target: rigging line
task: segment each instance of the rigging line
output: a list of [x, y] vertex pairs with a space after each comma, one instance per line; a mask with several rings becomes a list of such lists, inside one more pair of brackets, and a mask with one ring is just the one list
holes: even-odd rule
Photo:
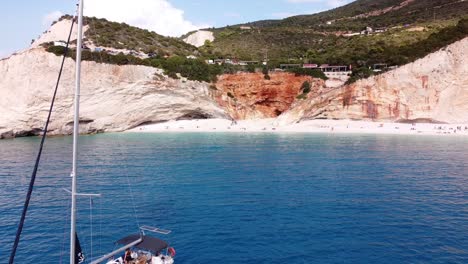
[[137, 223], [138, 229], [139, 230], [141, 226], [139, 222], [138, 216], [136, 210], [135, 201], [133, 193], [133, 190], [131, 186], [130, 181], [128, 174], [129, 173], [125, 173], [127, 179], [127, 183], [128, 185], [133, 207], [134, 215], [136, 223]]
[[128, 175], [126, 172], [127, 183], [128, 185], [133, 207], [134, 215], [138, 228], [139, 230], [141, 226], [140, 225], [138, 217], [136, 210], [135, 201], [133, 194], [133, 189], [131, 187], [130, 180]]
[[29, 186], [24, 205], [20, 221], [18, 227], [14, 243], [11, 252], [9, 260], [9, 264], [13, 264], [19, 242], [24, 225], [25, 220], [27, 212], [31, 198], [34, 186], [39, 165], [42, 153], [45, 140], [47, 136], [48, 127], [50, 122], [51, 116], [53, 109], [57, 93], [63, 70], [67, 55], [68, 55], [70, 41], [75, 21], [75, 17], [72, 20], [70, 31], [64, 53], [59, 73], [56, 84], [47, 118], [44, 129], [38, 153], [36, 159]]
[[93, 212], [92, 214], [93, 208], [93, 202], [92, 197], [89, 197], [90, 205], [90, 226], [91, 234], [90, 238], [91, 242], [90, 251], [90, 259], [93, 259]]
[[[128, 173], [127, 174], [127, 170], [125, 170], [125, 174], [127, 181], [127, 185], [129, 189], [130, 196], [132, 204], [135, 220], [137, 224], [138, 229], [139, 231], [141, 226], [140, 224], [136, 210], [135, 201], [133, 193], [133, 189], [132, 189]], [[126, 157], [126, 154], [125, 156], [122, 154], [124, 154], [121, 148], [123, 146], [119, 144], [119, 151], [122, 157]], [[128, 167], [124, 165], [126, 169]], [[126, 163], [127, 162], [123, 163], [126, 164]]]
[[102, 211], [102, 199], [99, 199], [99, 217], [100, 215], [99, 222], [99, 231], [98, 235], [99, 241], [99, 255], [102, 251], [102, 220], [103, 216]]

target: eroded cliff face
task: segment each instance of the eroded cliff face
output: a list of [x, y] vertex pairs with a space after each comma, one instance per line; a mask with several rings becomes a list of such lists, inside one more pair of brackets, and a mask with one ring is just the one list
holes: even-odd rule
[[307, 80], [311, 85], [311, 94], [315, 93], [323, 88], [325, 82], [306, 76], [296, 76], [290, 73], [279, 72], [277, 73], [269, 73], [271, 80], [265, 80], [263, 73], [244, 73], [232, 74], [220, 76], [216, 85], [217, 90], [213, 92], [215, 98], [219, 105], [223, 107], [233, 119], [239, 120], [267, 118], [276, 118], [284, 112], [290, 109], [291, 105], [296, 101], [296, 97], [301, 93], [301, 86]]
[[313, 97], [296, 105], [278, 119], [278, 124], [283, 124], [312, 119], [346, 119], [403, 122], [419, 122], [468, 123], [468, 38], [466, 38], [415, 62], [378, 76], [359, 81], [351, 85], [335, 89], [319, 96]]
[[[226, 113], [212, 99], [209, 92], [209, 85], [205, 83], [171, 79], [164, 76], [161, 70], [149, 67], [139, 66], [123, 66], [100, 64], [93, 62], [82, 62], [82, 68], [80, 133], [88, 133], [114, 131], [123, 131], [143, 124], [161, 122], [169, 120], [197, 118], [227, 118]], [[39, 134], [45, 122], [61, 61], [61, 58], [40, 49], [33, 49], [0, 61], [0, 137], [8, 137], [34, 135]], [[67, 58], [49, 130], [51, 135], [71, 134], [73, 123], [74, 69], [74, 61]]]

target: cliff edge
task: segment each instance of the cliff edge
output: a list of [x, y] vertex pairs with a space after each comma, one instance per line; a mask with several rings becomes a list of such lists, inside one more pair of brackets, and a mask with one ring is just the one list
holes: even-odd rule
[[[163, 75], [162, 70], [143, 66], [123, 66], [82, 62], [82, 75], [80, 133], [88, 133], [122, 131], [144, 124], [161, 122], [172, 120], [198, 118], [226, 118], [227, 114], [211, 98], [209, 94], [209, 85], [205, 83], [183, 80], [175, 80]], [[0, 113], [0, 138], [39, 135], [46, 119], [61, 61], [61, 58], [39, 48], [29, 50], [0, 61]], [[73, 117], [74, 75], [75, 68], [73, 59], [67, 59], [65, 65], [63, 74], [49, 130], [51, 135], [66, 135], [72, 133]]]

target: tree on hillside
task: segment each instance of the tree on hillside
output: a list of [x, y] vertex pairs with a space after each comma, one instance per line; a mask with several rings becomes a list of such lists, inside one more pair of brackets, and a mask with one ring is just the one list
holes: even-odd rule
[[305, 81], [302, 85], [301, 88], [301, 92], [302, 90], [303, 94], [307, 94], [310, 93], [311, 89], [311, 83], [310, 85], [309, 81]]

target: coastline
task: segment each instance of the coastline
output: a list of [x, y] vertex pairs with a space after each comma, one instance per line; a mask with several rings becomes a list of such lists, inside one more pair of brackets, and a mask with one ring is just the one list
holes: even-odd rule
[[380, 134], [403, 135], [429, 135], [452, 136], [468, 136], [468, 124], [435, 124], [421, 123], [413, 124], [363, 121], [341, 120], [310, 120], [292, 124], [284, 125], [278, 125], [275, 119], [243, 120], [235, 122], [225, 119], [199, 119], [197, 120], [190, 120], [170, 121], [162, 123], [146, 125], [137, 127], [125, 132], [140, 133], [210, 133], [225, 132], [242, 133], [318, 133], [341, 134]]

